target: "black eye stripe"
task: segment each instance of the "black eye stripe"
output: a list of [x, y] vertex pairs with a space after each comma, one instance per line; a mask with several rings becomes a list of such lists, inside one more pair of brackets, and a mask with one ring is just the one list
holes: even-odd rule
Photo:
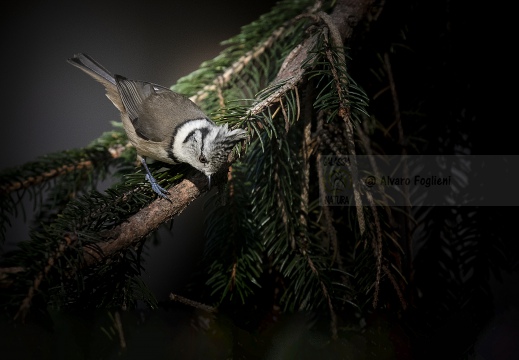
[[194, 129], [196, 130], [191, 131], [185, 138], [183, 142], [183, 143], [187, 143], [187, 142], [192, 140], [196, 141], [196, 138], [194, 137], [195, 133], [199, 130], [198, 129]]
[[203, 128], [193, 130], [189, 133], [188, 133], [183, 142], [184, 143], [188, 142], [188, 141], [192, 140], [196, 141], [195, 133], [199, 132], [201, 133], [202, 146], [203, 146], [205, 138], [209, 132], [209, 129], [205, 127], [201, 127]]

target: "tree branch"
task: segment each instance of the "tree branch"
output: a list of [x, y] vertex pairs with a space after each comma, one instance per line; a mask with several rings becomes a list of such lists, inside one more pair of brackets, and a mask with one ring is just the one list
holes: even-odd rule
[[[61, 165], [54, 168], [51, 168], [36, 175], [30, 176], [24, 179], [3, 184], [0, 184], [0, 196], [5, 196], [12, 192], [31, 187], [60, 176], [62, 176], [75, 171], [92, 168], [94, 166], [94, 162], [90, 159], [87, 159], [79, 161], [72, 164]], [[106, 153], [107, 151], [114, 160], [122, 156], [123, 152], [130, 146], [128, 141], [125, 147], [120, 143], [107, 148], [106, 149]]]
[[134, 245], [144, 239], [151, 233], [157, 229], [161, 224], [170, 220], [175, 216], [179, 214], [193, 201], [204, 192], [208, 184], [207, 179], [202, 173], [195, 173], [169, 189], [167, 190], [176, 196], [170, 196], [171, 201], [167, 201], [161, 198], [157, 199], [134, 215], [130, 217], [127, 221], [102, 234], [102, 237], [106, 238], [108, 242], [99, 243], [94, 247], [89, 245], [84, 248], [85, 258], [83, 266], [90, 266], [103, 259], [126, 248]]

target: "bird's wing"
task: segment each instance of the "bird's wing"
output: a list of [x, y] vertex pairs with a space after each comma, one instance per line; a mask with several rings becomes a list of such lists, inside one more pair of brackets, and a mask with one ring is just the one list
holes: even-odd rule
[[205, 114], [199, 107], [186, 97], [159, 85], [146, 82], [129, 80], [117, 75], [115, 77], [119, 94], [137, 134], [144, 139], [156, 142], [169, 142], [174, 135], [177, 126], [185, 122], [191, 120], [208, 118]]

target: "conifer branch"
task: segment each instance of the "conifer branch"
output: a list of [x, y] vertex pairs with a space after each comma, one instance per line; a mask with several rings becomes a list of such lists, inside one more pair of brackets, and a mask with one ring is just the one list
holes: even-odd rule
[[[0, 196], [6, 195], [15, 191], [28, 188], [42, 183], [57, 177], [62, 176], [75, 171], [91, 169], [94, 167], [94, 162], [90, 159], [82, 159], [84, 160], [77, 161], [72, 164], [67, 164], [48, 169], [40, 173], [42, 174], [29, 176], [24, 179], [8, 182], [4, 184], [0, 184]], [[125, 146], [118, 144], [113, 145], [105, 149], [112, 159], [116, 159], [122, 156], [123, 152], [130, 146], [128, 142]]]
[[[101, 232], [100, 237], [106, 241], [85, 245], [82, 250], [84, 260], [80, 267], [89, 267], [129, 247], [136, 245], [158, 228], [161, 224], [170, 220], [175, 216], [179, 214], [194, 200], [201, 194], [207, 186], [207, 178], [200, 173], [196, 173], [170, 188], [170, 192], [176, 195], [169, 202], [159, 198], [121, 224], [107, 231]], [[24, 300], [16, 317], [23, 315], [30, 307], [31, 300], [45, 276], [54, 266], [58, 258], [63, 254], [65, 250], [75, 242], [76, 237], [71, 234], [65, 234], [63, 242], [59, 246], [57, 250], [48, 260], [44, 269], [38, 273]], [[11, 283], [10, 274], [26, 271], [21, 267], [0, 269], [0, 287], [8, 287]], [[70, 276], [79, 269], [72, 269], [66, 275]], [[101, 208], [89, 215], [94, 218]], [[124, 202], [125, 194], [121, 200]]]
[[[316, 1], [306, 12], [287, 21], [281, 26], [273, 31], [269, 37], [260, 44], [239, 58], [220, 75], [213, 80], [212, 84], [204, 86], [203, 88], [190, 98], [193, 102], [198, 103], [207, 98], [211, 92], [218, 91], [220, 98], [220, 93], [221, 89], [242, 71], [248, 64], [257, 59], [269, 49], [271, 48], [273, 44], [285, 34], [288, 29], [303, 18], [311, 16], [311, 14], [316, 12], [320, 9], [322, 5], [321, 1]], [[289, 54], [285, 63], [290, 63], [292, 60]], [[251, 114], [255, 115], [263, 110], [258, 111], [252, 111]], [[264, 108], [276, 101], [273, 101], [262, 107]]]
[[11, 192], [30, 187], [44, 182], [56, 177], [75, 171], [87, 168], [92, 168], [92, 160], [84, 160], [86, 161], [81, 161], [72, 165], [65, 165], [46, 171], [39, 175], [31, 176], [25, 179], [18, 182], [9, 183], [0, 185], [0, 194], [7, 194]]
[[350, 117], [351, 113], [347, 98], [348, 98], [347, 89], [348, 81], [344, 72], [340, 71], [340, 66], [346, 66], [346, 58], [343, 51], [343, 41], [336, 25], [334, 24], [331, 16], [321, 11], [319, 15], [329, 30], [331, 37], [331, 41], [332, 45], [335, 49], [338, 59], [333, 55], [329, 47], [326, 51], [326, 55], [330, 64], [340, 102], [339, 115], [343, 120], [346, 126], [346, 135], [348, 150], [350, 157], [350, 164], [349, 169], [352, 175], [352, 183], [357, 214], [361, 235], [364, 233], [366, 227], [365, 222], [362, 200], [359, 187], [359, 182], [358, 169], [353, 131], [353, 125]]
[[376, 308], [378, 303], [380, 285], [382, 268], [382, 233], [380, 221], [375, 203], [371, 192], [367, 191], [366, 196], [372, 212], [375, 225], [376, 233], [376, 240], [377, 241], [373, 240], [372, 245], [375, 255], [376, 259], [376, 274], [375, 287], [373, 299], [372, 303], [374, 308]]
[[272, 85], [283, 84], [265, 99], [255, 104], [248, 112], [247, 117], [251, 117], [264, 111], [269, 106], [285, 97], [286, 93], [292, 89], [303, 80], [303, 76], [305, 72], [304, 63], [308, 58], [310, 52], [316, 44], [316, 37], [309, 37], [293, 49], [290, 54], [286, 57]]
[[[321, 207], [324, 217], [325, 225], [327, 236], [330, 242], [333, 253], [331, 259], [331, 266], [336, 260], [340, 269], [342, 269], [342, 261], [341, 256], [338, 256], [339, 252], [339, 246], [337, 236], [337, 232], [333, 224], [333, 217], [328, 206], [323, 206]], [[324, 199], [326, 195], [325, 186], [325, 178], [322, 158], [322, 154], [318, 152], [316, 159], [316, 167], [318, 182], [319, 195], [321, 199]], [[323, 135], [325, 135], [323, 127], [324, 119], [321, 112], [318, 117], [316, 131], [318, 139], [321, 139]]]
[[46, 276], [49, 272], [54, 266], [58, 258], [62, 256], [67, 248], [78, 239], [71, 235], [66, 235], [63, 241], [59, 246], [54, 253], [47, 259], [47, 263], [43, 269], [39, 272], [33, 282], [17, 313], [14, 318], [15, 319], [19, 318], [23, 321], [30, 308], [32, 299], [38, 291], [41, 284]]
[[310, 178], [310, 148], [312, 140], [311, 135], [311, 129], [312, 125], [311, 120], [311, 109], [307, 108], [304, 115], [305, 122], [303, 132], [303, 138], [300, 157], [301, 157], [303, 165], [302, 180], [301, 207], [300, 222], [306, 231], [307, 225], [307, 216], [309, 212], [309, 200]]
[[[341, 260], [339, 255], [339, 246], [337, 236], [337, 232], [333, 224], [333, 218], [330, 210], [328, 206], [323, 206], [322, 210], [324, 217], [326, 232], [332, 248], [333, 252], [331, 260], [332, 260], [332, 264], [337, 260], [340, 267], [341, 265]], [[322, 155], [318, 153], [316, 161], [316, 165], [318, 178], [319, 191], [321, 199], [324, 199], [326, 195], [325, 188], [325, 179], [322, 159]]]
[[268, 49], [272, 46], [272, 44], [284, 34], [287, 27], [283, 26], [275, 30], [274, 30], [270, 37], [266, 39], [263, 43], [259, 45], [254, 49], [248, 52], [237, 60], [219, 76], [214, 79], [212, 84], [204, 86], [198, 93], [190, 97], [193, 102], [197, 103], [201, 102], [208, 97], [210, 93], [222, 88], [247, 66], [251, 62], [263, 54]]
[[167, 190], [171, 193], [176, 195], [170, 197], [170, 202], [160, 198], [157, 199], [137, 213], [132, 216], [125, 222], [108, 231], [101, 234], [102, 237], [106, 239], [106, 242], [96, 244], [95, 248], [90, 245], [84, 248], [84, 266], [90, 266], [123, 249], [134, 245], [144, 239], [152, 232], [156, 230], [163, 223], [170, 220], [175, 216], [179, 214], [207, 188], [207, 178], [200, 173], [196, 173], [186, 178], [176, 185]]

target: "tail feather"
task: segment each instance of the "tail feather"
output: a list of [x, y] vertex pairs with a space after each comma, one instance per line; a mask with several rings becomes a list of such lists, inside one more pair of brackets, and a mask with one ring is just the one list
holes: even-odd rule
[[94, 77], [99, 81], [104, 82], [97, 77], [100, 77], [113, 85], [116, 85], [115, 79], [113, 75], [109, 71], [88, 55], [82, 53], [78, 53], [71, 58], [66, 61], [86, 72], [90, 75]]
[[124, 112], [124, 107], [117, 89], [116, 82], [113, 74], [88, 55], [81, 53], [79, 53], [66, 60], [71, 64], [77, 67], [104, 85], [107, 91], [106, 95], [121, 112]]

